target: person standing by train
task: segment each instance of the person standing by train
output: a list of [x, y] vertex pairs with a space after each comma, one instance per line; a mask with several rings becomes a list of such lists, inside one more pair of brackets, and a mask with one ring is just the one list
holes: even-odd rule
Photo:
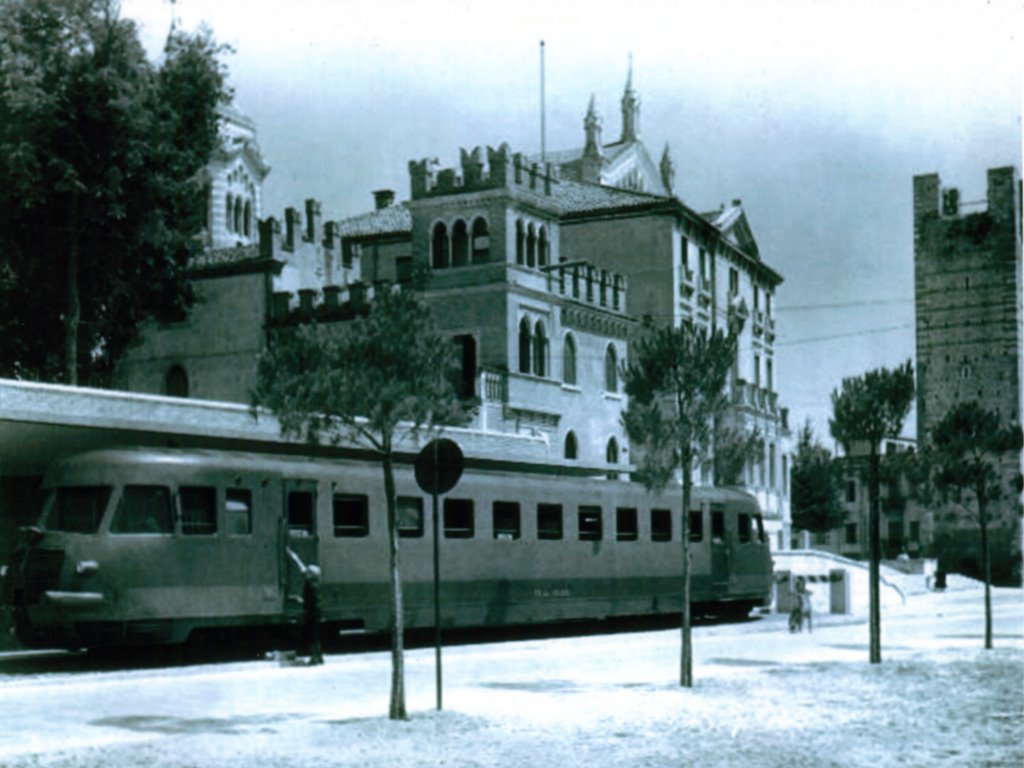
[[304, 574], [305, 578], [303, 590], [304, 624], [304, 645], [310, 653], [309, 666], [324, 664], [320, 636], [320, 624], [321, 614], [319, 593], [321, 577], [320, 567], [314, 565], [308, 565]]
[[[312, 564], [307, 565], [291, 548], [286, 548], [286, 553], [303, 577], [303, 590], [301, 599], [303, 607], [303, 625], [300, 646], [300, 650], [308, 652], [310, 657], [308, 664], [312, 666], [324, 663], [320, 638], [319, 626], [321, 619], [320, 594], [321, 572], [319, 566]], [[300, 599], [296, 597], [291, 599]]]

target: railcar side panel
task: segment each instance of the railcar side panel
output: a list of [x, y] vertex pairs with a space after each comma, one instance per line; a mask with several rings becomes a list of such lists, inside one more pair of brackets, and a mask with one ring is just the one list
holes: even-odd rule
[[[380, 466], [356, 461], [306, 461], [276, 457], [210, 452], [123, 450], [91, 453], [56, 467], [47, 483], [110, 488], [97, 529], [79, 532], [43, 528], [24, 561], [19, 598], [30, 642], [179, 642], [192, 631], [230, 626], [285, 626], [300, 620], [302, 573], [293, 560], [322, 567], [322, 619], [333, 627], [382, 631], [390, 625], [387, 514]], [[651, 494], [633, 483], [474, 471], [439, 502], [442, 622], [447, 626], [486, 626], [680, 612], [683, 517], [678, 492]], [[771, 562], [755, 500], [737, 492], [697, 488], [689, 511], [692, 601], [696, 604], [733, 606], [738, 614], [767, 599], [771, 586]], [[433, 625], [432, 500], [418, 489], [410, 471], [400, 466], [396, 476], [405, 626], [424, 627]], [[141, 527], [147, 513], [161, 509], [157, 530]]]

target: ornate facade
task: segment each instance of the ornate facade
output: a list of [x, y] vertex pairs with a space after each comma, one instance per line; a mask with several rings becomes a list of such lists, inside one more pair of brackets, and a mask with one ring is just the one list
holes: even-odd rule
[[[125, 361], [125, 388], [171, 393], [172, 373], [180, 395], [247, 402], [268, 328], [297, 321], [345, 322], [382, 282], [412, 283], [413, 275], [430, 274], [423, 294], [441, 331], [451, 337], [461, 367], [458, 384], [464, 395], [481, 399], [475, 428], [491, 432], [537, 435], [548, 441], [549, 463], [564, 470], [624, 475], [632, 459], [620, 416], [626, 404], [619, 375], [632, 327], [643, 318], [724, 328], [734, 317], [744, 320], [732, 386], [732, 422], [764, 436], [764, 455], [749, 464], [739, 481], [758, 496], [774, 543], [788, 543], [788, 423], [775, 388], [773, 297], [782, 277], [763, 262], [739, 201], [706, 214], [693, 210], [672, 194], [674, 172], [667, 148], [656, 166], [639, 137], [639, 99], [629, 75], [622, 99], [621, 139], [602, 145], [601, 120], [592, 101], [584, 119], [583, 147], [538, 158], [502, 146], [461, 151], [458, 164], [446, 168], [432, 158], [409, 162], [410, 199], [397, 204], [393, 192], [378, 189], [373, 211], [335, 221], [322, 221], [319, 204], [308, 200], [302, 213], [289, 208], [282, 222], [267, 217], [246, 240], [245, 201], [236, 226], [236, 203], [263, 166], [259, 157], [239, 152], [247, 178], [231, 162], [213, 169], [214, 206], [223, 197], [224, 216], [211, 215], [211, 251], [193, 269], [200, 300], [186, 324], [150, 329], [144, 344]], [[259, 212], [257, 184], [252, 209]]]

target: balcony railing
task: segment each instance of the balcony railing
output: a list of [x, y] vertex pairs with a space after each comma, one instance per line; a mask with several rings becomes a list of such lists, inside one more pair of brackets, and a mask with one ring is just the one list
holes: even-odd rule
[[732, 403], [737, 406], [750, 408], [760, 412], [774, 415], [778, 413], [778, 394], [741, 379], [736, 379], [733, 384], [732, 391]]

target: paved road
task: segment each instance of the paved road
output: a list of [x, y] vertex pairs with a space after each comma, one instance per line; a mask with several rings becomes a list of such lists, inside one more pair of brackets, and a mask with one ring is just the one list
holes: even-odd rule
[[[269, 737], [285, 741], [322, 723], [361, 722], [377, 719], [387, 711], [390, 667], [386, 653], [329, 656], [325, 667], [296, 666], [275, 659], [179, 665], [145, 662], [95, 661], [63, 654], [5, 655], [0, 658], [0, 765], [23, 764], [58, 753], [94, 755], [93, 748], [114, 749], [118, 754], [135, 745], [151, 750], [175, 750], [185, 736], [207, 745]], [[670, 629], [627, 634], [534, 640], [450, 648], [445, 651], [445, 708], [455, 712], [476, 711], [485, 699], [493, 719], [522, 717], [522, 708], [550, 704], [554, 720], [565, 715], [557, 710], [559, 697], [589, 689], [595, 707], [637, 706], [639, 693], [670, 687], [678, 666], [678, 631]], [[695, 630], [695, 665], [698, 681], [739, 679], [754, 669], [802, 665], [857, 663], [867, 660], [867, 625], [862, 617], [818, 616], [814, 634], [790, 635], [781, 616], [768, 616], [748, 623], [701, 626]], [[971, 589], [913, 596], [904, 609], [883, 616], [883, 659], [891, 665], [936, 650], [976, 649], [981, 645], [981, 590]], [[422, 649], [407, 653], [407, 693], [410, 713], [429, 716], [434, 704], [432, 650]], [[1003, 648], [1024, 649], [1024, 607], [1019, 590], [998, 590], [996, 602], [996, 644]]]

